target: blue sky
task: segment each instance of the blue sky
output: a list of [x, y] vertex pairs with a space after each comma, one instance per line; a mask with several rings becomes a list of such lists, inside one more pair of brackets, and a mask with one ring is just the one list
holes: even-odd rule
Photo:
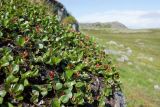
[[67, 9], [72, 15], [76, 17], [76, 19], [80, 22], [103, 22], [118, 21], [123, 23], [129, 27], [132, 28], [155, 28], [160, 27], [160, 0], [58, 0], [63, 3]]

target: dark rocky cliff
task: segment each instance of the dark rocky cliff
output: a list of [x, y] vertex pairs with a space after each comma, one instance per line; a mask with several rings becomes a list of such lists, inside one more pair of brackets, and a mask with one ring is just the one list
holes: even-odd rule
[[52, 9], [53, 13], [57, 15], [58, 21], [65, 25], [67, 24], [71, 24], [72, 28], [76, 31], [79, 31], [79, 26], [78, 22], [67, 10], [64, 5], [56, 0], [46, 0], [46, 2], [52, 6]]

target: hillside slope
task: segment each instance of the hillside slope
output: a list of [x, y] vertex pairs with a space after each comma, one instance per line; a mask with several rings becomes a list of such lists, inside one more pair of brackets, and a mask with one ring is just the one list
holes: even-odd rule
[[39, 6], [39, 5], [32, 4], [26, 0], [4, 0], [0, 2], [0, 61], [0, 106], [7, 106], [11, 107], [24, 106], [50, 106], [55, 107], [66, 106], [93, 105], [97, 107], [99, 106], [101, 107], [106, 104], [110, 103], [108, 96], [113, 96], [113, 92], [120, 90], [119, 75], [115, 67], [112, 63], [109, 57], [104, 53], [102, 48], [98, 47], [94, 41], [90, 37], [79, 32], [76, 32], [69, 27], [64, 27], [57, 21], [56, 17], [52, 15], [46, 14], [46, 9], [43, 5]]

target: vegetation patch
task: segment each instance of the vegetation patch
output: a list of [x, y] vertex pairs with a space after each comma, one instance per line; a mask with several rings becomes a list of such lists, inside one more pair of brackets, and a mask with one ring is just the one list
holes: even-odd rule
[[[86, 103], [91, 104], [95, 103], [96, 105], [101, 107], [105, 105], [106, 96], [112, 95], [114, 89], [118, 89], [119, 85], [119, 75], [116, 71], [116, 68], [112, 64], [109, 57], [103, 52], [103, 49], [99, 48], [96, 44], [90, 37], [78, 32], [72, 31], [70, 27], [62, 27], [58, 21], [56, 20], [55, 16], [47, 15], [45, 11], [46, 8], [43, 6], [37, 6], [28, 2], [25, 0], [1, 0], [0, 5], [0, 73], [0, 106], [22, 106], [26, 105], [31, 106], [31, 105], [38, 106], [42, 105], [56, 107], [64, 106], [85, 105]], [[100, 80], [96, 83], [97, 79]]]

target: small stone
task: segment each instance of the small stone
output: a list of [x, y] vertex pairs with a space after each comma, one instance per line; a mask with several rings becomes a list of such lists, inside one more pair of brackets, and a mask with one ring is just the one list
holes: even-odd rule
[[158, 85], [154, 85], [154, 89], [160, 91], [160, 86]]
[[125, 62], [129, 61], [129, 60], [128, 56], [124, 55], [121, 56], [121, 57], [116, 60], [119, 62]]
[[128, 62], [128, 65], [133, 65], [133, 63], [132, 62]]

